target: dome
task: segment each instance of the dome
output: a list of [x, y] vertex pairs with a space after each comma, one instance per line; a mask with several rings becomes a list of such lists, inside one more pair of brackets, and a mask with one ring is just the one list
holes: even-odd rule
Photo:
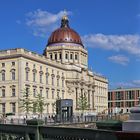
[[49, 36], [48, 45], [50, 45], [56, 43], [73, 43], [78, 44], [83, 46], [81, 39], [78, 33], [69, 27], [69, 21], [67, 17], [68, 16], [63, 16], [61, 22], [61, 27], [57, 29], [53, 32], [52, 33], [50, 37]]

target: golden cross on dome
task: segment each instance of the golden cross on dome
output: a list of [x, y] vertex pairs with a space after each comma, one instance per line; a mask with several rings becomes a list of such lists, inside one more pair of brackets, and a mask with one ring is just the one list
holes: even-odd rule
[[65, 8], [64, 10], [64, 14], [62, 18], [62, 19], [67, 20], [68, 20], [67, 12]]

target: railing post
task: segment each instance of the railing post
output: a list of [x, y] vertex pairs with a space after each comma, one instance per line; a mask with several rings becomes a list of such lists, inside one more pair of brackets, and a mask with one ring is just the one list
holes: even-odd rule
[[[44, 124], [44, 121], [39, 119], [31, 119], [33, 120], [28, 120], [26, 121], [27, 125], [30, 125], [35, 126], [36, 130], [35, 131], [34, 140], [43, 140], [42, 137], [42, 136], [39, 131], [39, 126]], [[29, 140], [30, 140], [29, 133], [28, 136], [26, 140]], [[29, 139], [28, 138], [29, 136]]]
[[25, 140], [30, 140], [29, 134], [26, 133], [25, 136]]

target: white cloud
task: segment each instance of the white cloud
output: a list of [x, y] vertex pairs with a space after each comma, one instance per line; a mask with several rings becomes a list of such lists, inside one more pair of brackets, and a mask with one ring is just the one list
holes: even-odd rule
[[86, 35], [82, 37], [83, 41], [87, 47], [98, 48], [106, 49], [107, 50], [111, 50], [119, 52], [120, 51], [124, 51], [130, 54], [131, 54], [135, 55], [140, 56], [140, 35], [130, 35], [132, 34], [124, 35], [112, 35], [96, 34], [89, 34], [91, 35]]
[[67, 14], [68, 15], [72, 13], [68, 11], [61, 11], [55, 14], [51, 13], [47, 11], [44, 11], [40, 9], [35, 10], [37, 11], [30, 12], [26, 14], [26, 25], [30, 27], [32, 29], [33, 33], [33, 35], [38, 36], [44, 37], [45, 36], [46, 38], [46, 34], [47, 35], [51, 32], [58, 27], [59, 27], [60, 23], [59, 24], [60, 20], [64, 14]]
[[17, 25], [18, 24], [21, 24], [21, 21], [20, 20], [16, 20]]
[[121, 55], [114, 55], [116, 56], [112, 56], [108, 58], [109, 60], [115, 63], [117, 63], [123, 65], [127, 65], [129, 61], [129, 58], [125, 56]]
[[125, 88], [129, 88], [140, 87], [140, 80], [135, 80], [127, 82], [123, 82], [111, 83], [110, 86], [112, 88], [119, 88], [120, 87]]
[[140, 80], [133, 80], [133, 82], [135, 85], [139, 85], [140, 87]]

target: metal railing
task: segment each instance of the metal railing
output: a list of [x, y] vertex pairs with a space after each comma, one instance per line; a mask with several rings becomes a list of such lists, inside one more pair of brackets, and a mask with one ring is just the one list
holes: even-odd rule
[[116, 131], [104, 130], [81, 128], [75, 128], [57, 127], [52, 127], [40, 125], [39, 125], [35, 123], [28, 125], [24, 125], [6, 124], [0, 124], [0, 140], [133, 140], [140, 140], [140, 133], [138, 132], [130, 132]]

